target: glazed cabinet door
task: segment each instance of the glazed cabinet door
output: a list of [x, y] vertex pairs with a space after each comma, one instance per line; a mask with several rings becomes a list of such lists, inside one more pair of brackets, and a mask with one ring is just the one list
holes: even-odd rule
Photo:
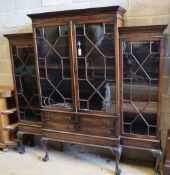
[[121, 42], [122, 54], [123, 61], [122, 74], [123, 78], [122, 87], [123, 92], [122, 96], [123, 102], [122, 106], [123, 114], [123, 130], [124, 134], [132, 134], [150, 136], [156, 136], [157, 134], [158, 119], [159, 91], [160, 63], [161, 47], [160, 40], [142, 40], [144, 39], [134, 41], [129, 39], [130, 40]]
[[96, 23], [74, 23], [75, 37], [76, 52], [77, 74], [77, 82], [78, 92], [77, 96], [78, 102], [78, 110], [86, 112], [107, 112], [112, 114], [116, 112], [116, 93], [115, 56], [115, 49], [114, 22], [100, 22]]
[[33, 30], [35, 30], [35, 34], [37, 50], [37, 58], [39, 77], [40, 94], [41, 104], [42, 107], [53, 108], [69, 109], [73, 109], [72, 87], [71, 82], [72, 82], [71, 73], [70, 55], [69, 48], [70, 50], [69, 41], [69, 27], [66, 23], [66, 25], [59, 25], [43, 27], [37, 27]]
[[16, 91], [16, 100], [18, 104], [18, 109], [19, 120], [29, 122], [41, 122], [41, 114], [39, 109], [40, 107], [39, 102], [39, 98], [37, 86], [37, 79], [35, 65], [35, 60], [34, 49], [33, 45], [24, 45], [21, 44], [17, 45], [12, 45], [11, 50], [12, 58], [13, 74]]

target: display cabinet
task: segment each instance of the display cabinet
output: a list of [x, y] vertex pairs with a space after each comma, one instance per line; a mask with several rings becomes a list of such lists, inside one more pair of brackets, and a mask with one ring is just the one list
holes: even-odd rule
[[42, 125], [41, 120], [41, 115], [38, 91], [37, 86], [37, 80], [35, 62], [34, 48], [33, 41], [33, 36], [30, 32], [26, 34], [16, 34], [6, 35], [4, 36], [8, 38], [10, 47], [11, 56], [11, 60], [13, 73], [13, 77], [15, 88], [15, 97], [17, 106], [17, 110], [19, 125], [18, 123], [19, 132], [17, 133], [19, 140], [20, 144], [19, 145], [19, 151], [20, 153], [24, 153], [24, 147], [22, 139], [23, 134], [26, 134], [41, 135], [41, 129]]
[[120, 134], [119, 89], [119, 38], [118, 27], [123, 26], [123, 21], [122, 17], [125, 12], [123, 8], [117, 6], [111, 7], [58, 12], [54, 12], [28, 15], [32, 20], [36, 51], [36, 58], [38, 73], [39, 90], [40, 96], [41, 108], [43, 112], [43, 132], [42, 145], [46, 153], [43, 160], [48, 161], [48, 155], [46, 147], [47, 140], [54, 140], [62, 142], [67, 142], [94, 146], [108, 148], [116, 155], [116, 174], [120, 175], [120, 170], [118, 166], [122, 151], [120, 143]]
[[121, 110], [121, 143], [124, 147], [140, 149], [145, 150], [149, 150], [156, 156], [157, 160], [155, 170], [155, 174], [159, 174], [159, 163], [162, 159], [162, 155], [160, 141], [160, 117], [162, 82], [162, 76], [163, 46], [163, 32], [167, 25], [159, 25], [157, 26], [131, 27], [127, 27], [119, 28], [120, 38], [120, 62], [121, 92], [121, 104], [120, 102]]

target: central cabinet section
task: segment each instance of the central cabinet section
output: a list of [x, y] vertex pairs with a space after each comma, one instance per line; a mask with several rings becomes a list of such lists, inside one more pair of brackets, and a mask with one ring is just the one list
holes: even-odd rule
[[41, 106], [43, 113], [43, 136], [46, 138], [58, 139], [59, 140], [100, 146], [117, 147], [120, 143], [120, 111], [119, 106], [120, 102], [119, 98], [120, 92], [119, 69], [119, 36], [118, 27], [123, 26], [123, 21], [122, 17], [125, 12], [123, 8], [116, 6], [115, 7], [97, 8], [92, 10], [90, 9], [62, 12], [53, 12], [41, 14], [33, 14], [28, 16], [32, 18], [36, 51], [36, 58], [38, 78], [39, 90]]

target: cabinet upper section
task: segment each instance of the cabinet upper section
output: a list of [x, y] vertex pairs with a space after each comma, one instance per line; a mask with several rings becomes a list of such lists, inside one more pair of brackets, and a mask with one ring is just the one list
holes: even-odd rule
[[122, 17], [126, 10], [118, 6], [110, 7], [59, 12], [54, 12], [39, 14], [27, 15], [33, 19], [33, 28], [36, 47], [37, 60], [40, 94], [42, 107], [53, 108], [61, 108], [66, 110], [81, 111], [91, 111], [113, 113], [117, 113], [119, 104], [118, 99], [119, 94], [118, 71], [118, 53], [119, 49], [118, 36], [118, 27], [123, 26], [123, 21]]

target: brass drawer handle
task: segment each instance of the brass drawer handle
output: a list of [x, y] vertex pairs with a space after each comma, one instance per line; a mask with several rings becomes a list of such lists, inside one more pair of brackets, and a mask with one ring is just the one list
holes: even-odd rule
[[106, 125], [109, 125], [110, 123], [110, 121], [109, 120], [105, 120], [102, 122]]
[[88, 128], [84, 128], [84, 132], [87, 133], [91, 132], [90, 131], [90, 129]]
[[72, 126], [70, 125], [66, 127], [68, 128], [66, 129], [72, 129]]
[[65, 120], [69, 122], [70, 120], [71, 122], [71, 117], [69, 116], [65, 116]]
[[44, 121], [48, 121], [53, 119], [53, 116], [49, 115], [46, 117], [44, 117]]
[[104, 134], [109, 135], [110, 133], [110, 131], [108, 130], [104, 130]]
[[85, 123], [89, 123], [91, 121], [88, 119], [83, 119], [84, 124]]

